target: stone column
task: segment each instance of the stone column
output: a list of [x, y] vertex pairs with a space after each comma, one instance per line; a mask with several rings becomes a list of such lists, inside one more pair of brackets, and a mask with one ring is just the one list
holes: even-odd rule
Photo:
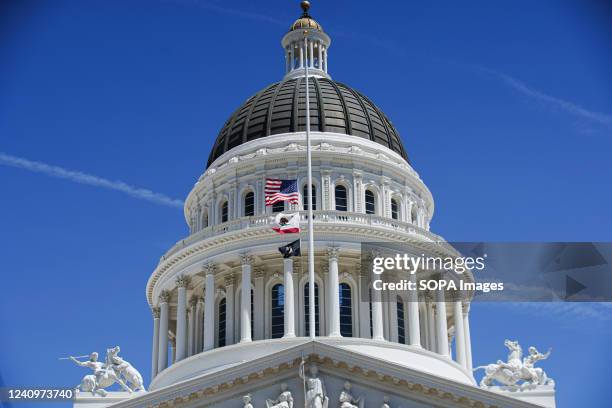
[[360, 272], [359, 289], [359, 294], [364, 294], [358, 297], [359, 301], [359, 337], [364, 338], [371, 338], [370, 329], [370, 313], [369, 315], [370, 303], [369, 292], [367, 288], [363, 288], [363, 286], [368, 284], [368, 279], [365, 270], [361, 270], [361, 265], [357, 268]]
[[321, 193], [321, 210], [335, 210], [335, 203], [332, 202], [331, 197], [330, 191], [331, 187], [331, 172], [328, 170], [321, 170], [321, 186], [322, 184]]
[[294, 52], [294, 43], [291, 43], [290, 46], [290, 62], [289, 67], [290, 65], [290, 71], [294, 69], [294, 59], [295, 61]]
[[340, 315], [339, 292], [338, 262], [339, 252], [339, 247], [328, 247], [328, 257], [329, 279], [329, 301], [330, 307], [329, 322], [329, 331], [328, 336], [333, 337], [337, 337], [341, 336], [340, 325]]
[[169, 308], [170, 292], [163, 290], [159, 297], [160, 319], [158, 353], [158, 366], [157, 364], [158, 373], [168, 367], [168, 331], [169, 315], [168, 310]]
[[470, 330], [469, 321], [469, 303], [465, 302], [463, 306], [464, 313], [463, 314], [463, 322], [465, 338], [466, 360], [466, 367], [468, 372], [472, 373], [473, 369], [472, 355], [471, 342]]
[[353, 193], [354, 211], [357, 213], [364, 213], [363, 198], [363, 194], [362, 190], [363, 182], [362, 180], [363, 174], [361, 171], [353, 171]]
[[295, 337], [295, 299], [294, 294], [293, 271], [293, 258], [283, 258], [284, 270], [284, 290], [285, 294], [284, 313], [284, 338]]
[[304, 68], [304, 46], [303, 42], [300, 41], [298, 44], [299, 44], [299, 68]]
[[328, 51], [326, 47], [324, 50], [324, 70], [326, 74], [328, 71]]
[[[394, 342], [398, 342], [399, 340], [398, 322], [397, 309], [397, 295], [393, 292], [385, 291], [384, 295], [386, 299], [387, 310], [388, 336], [389, 341]], [[405, 328], [406, 330], [407, 316], [404, 316], [404, 320]], [[402, 308], [403, 306], [403, 299], [402, 301]]]
[[455, 330], [455, 350], [456, 360], [458, 364], [467, 369], [466, 342], [463, 319], [463, 311], [462, 304], [461, 300], [455, 300], [453, 303], [453, 310]]
[[318, 44], [318, 59], [317, 68], [321, 70], [323, 69], [322, 62], [322, 45], [321, 41], [318, 41], [317, 46]]
[[151, 380], [155, 377], [158, 371], [159, 340], [160, 318], [160, 311], [159, 307], [152, 307], [153, 323], [152, 358], [152, 363]]
[[203, 343], [203, 317], [204, 301], [202, 296], [197, 297], [196, 315], [195, 334], [196, 338], [195, 353], [196, 355], [202, 351]]
[[187, 333], [187, 320], [186, 311], [187, 303], [186, 292], [189, 281], [186, 276], [181, 275], [176, 280], [176, 284], [178, 288], [177, 314], [176, 317], [176, 361], [180, 361], [186, 357]]
[[251, 334], [251, 269], [252, 257], [247, 254], [241, 254], [242, 272], [241, 297], [241, 310], [240, 314], [241, 330], [241, 338], [240, 342], [248, 342], [252, 341]]
[[313, 41], [308, 41], [309, 47], [309, 68], [314, 68], [314, 45]]
[[203, 349], [205, 352], [214, 348], [215, 332], [215, 318], [214, 314], [215, 310], [215, 272], [216, 268], [214, 264], [210, 263], [205, 265], [205, 297], [204, 318]]
[[198, 299], [196, 295], [192, 295], [190, 299], [189, 322], [188, 326], [189, 330], [188, 352], [188, 356], [193, 356], [196, 352], [196, 331], [197, 311], [197, 307]]
[[444, 290], [435, 290], [436, 324], [436, 332], [437, 352], [444, 356], [449, 356], [448, 337], [447, 319], [445, 297]]
[[[409, 340], [409, 344], [413, 346], [421, 347], [421, 338], [420, 327], [419, 312], [418, 293], [415, 285], [415, 290], [408, 291], [408, 320]], [[410, 275], [410, 282], [417, 286], [416, 273]]]
[[253, 308], [254, 314], [253, 319], [255, 328], [253, 329], [255, 341], [264, 339], [264, 272], [261, 268], [254, 271], [254, 291]]
[[226, 345], [234, 344], [234, 313], [235, 303], [234, 288], [235, 280], [233, 274], [225, 277], [226, 306]]
[[427, 303], [428, 323], [429, 321], [428, 331], [428, 335], [430, 343], [429, 344], [429, 350], [435, 352], [437, 349], [436, 333], [435, 324], [435, 308], [432, 302], [432, 298], [429, 298]]

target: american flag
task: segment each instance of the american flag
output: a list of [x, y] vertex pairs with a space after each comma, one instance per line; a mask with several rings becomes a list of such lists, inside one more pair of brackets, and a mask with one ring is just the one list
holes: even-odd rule
[[287, 201], [290, 203], [298, 203], [298, 199], [297, 180], [289, 180], [271, 179], [266, 179], [265, 194], [265, 202], [266, 206], [270, 206], [279, 201]]

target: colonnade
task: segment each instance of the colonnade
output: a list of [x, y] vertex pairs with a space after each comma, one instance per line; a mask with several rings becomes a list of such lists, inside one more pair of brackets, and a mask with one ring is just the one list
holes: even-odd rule
[[286, 67], [286, 73], [296, 69], [302, 69], [307, 66], [311, 69], [318, 69], [326, 73], [328, 72], [327, 59], [327, 48], [323, 41], [318, 39], [306, 39], [306, 53], [304, 53], [304, 40], [292, 42], [285, 47]]
[[[194, 292], [188, 302], [187, 295], [191, 281], [188, 276], [182, 275], [176, 278], [176, 328], [172, 338], [169, 331], [169, 305], [171, 297], [168, 290], [162, 290], [153, 309], [153, 333], [152, 378], [168, 366], [168, 345], [172, 343], [171, 361], [176, 362], [198, 353], [212, 350], [215, 346], [215, 336], [218, 332], [218, 317], [215, 311], [215, 298], [218, 290], [215, 286], [216, 265], [207, 262], [202, 268], [205, 278], [202, 297]], [[469, 321], [469, 303], [458, 300], [446, 300], [444, 290], [426, 294], [407, 291], [405, 343], [413, 347], [424, 348], [451, 359], [449, 326], [454, 327], [455, 349], [454, 356], [457, 363], [470, 372], [472, 367]], [[247, 343], [253, 340], [252, 332], [257, 340], [264, 339], [263, 323], [264, 319], [264, 273], [257, 268], [253, 274], [253, 257], [248, 254], [240, 254], [241, 276], [240, 304], [236, 304], [234, 297], [235, 275], [225, 275], [225, 337], [223, 344], [234, 344], [234, 309], [239, 306], [240, 343]], [[376, 340], [398, 342], [397, 313], [393, 314], [389, 312], [393, 307], [384, 308], [396, 302], [384, 302], [381, 291], [372, 291], [371, 306], [371, 324], [363, 314], [369, 314], [368, 301], [362, 300], [358, 319], [363, 324], [371, 325], [371, 337]], [[327, 247], [326, 300], [326, 335], [330, 337], [341, 337], [339, 262], [339, 247]], [[296, 337], [296, 301], [294, 279], [294, 258], [283, 259], [284, 313], [284, 338]], [[453, 321], [449, 322], [447, 318], [447, 304], [452, 312]], [[362, 337], [369, 337], [363, 327], [358, 334]], [[253, 307], [251, 301], [252, 289], [254, 296]], [[256, 327], [250, 328], [253, 320]]]

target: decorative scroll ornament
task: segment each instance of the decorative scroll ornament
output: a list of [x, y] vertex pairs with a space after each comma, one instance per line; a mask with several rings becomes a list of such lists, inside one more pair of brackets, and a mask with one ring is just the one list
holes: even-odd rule
[[533, 388], [544, 385], [554, 385], [554, 380], [548, 377], [542, 368], [534, 367], [536, 362], [547, 359], [550, 356], [551, 350], [543, 354], [541, 353], [533, 346], [528, 349], [529, 355], [524, 358], [522, 349], [518, 341], [513, 341], [506, 339], [503, 344], [509, 349], [508, 357], [506, 362], [499, 360], [495, 363], [474, 368], [474, 371], [481, 369], [485, 369], [485, 375], [480, 382], [480, 387], [485, 388], [492, 386], [494, 381], [504, 386], [516, 388]]
[[80, 361], [76, 358], [71, 356], [70, 359], [77, 364], [82, 367], [90, 368], [94, 374], [85, 375], [77, 388], [77, 391], [89, 392], [93, 395], [107, 396], [107, 392], [105, 389], [116, 383], [125, 391], [130, 393], [138, 391], [146, 391], [141, 374], [133, 366], [118, 355], [121, 347], [117, 346], [116, 347], [107, 349], [107, 353], [105, 363], [98, 361], [98, 352], [92, 352], [87, 361]]

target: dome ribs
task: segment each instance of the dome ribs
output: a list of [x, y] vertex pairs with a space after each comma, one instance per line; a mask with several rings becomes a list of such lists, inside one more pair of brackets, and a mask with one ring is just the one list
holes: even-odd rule
[[250, 106], [249, 112], [246, 118], [245, 123], [243, 128], [242, 143], [246, 143], [248, 140], [248, 129], [251, 117], [252, 114], [255, 107], [260, 98], [264, 93], [266, 91], [271, 87], [276, 85], [277, 86], [278, 86], [278, 82], [264, 89], [255, 95], [254, 99]]
[[[218, 135], [208, 161], [208, 167], [219, 157], [233, 148], [256, 139], [272, 135], [300, 132], [305, 131], [305, 81], [303, 77], [297, 77], [272, 84], [252, 96], [237, 110], [227, 120]], [[400, 136], [389, 119], [385, 115], [372, 101], [359, 92], [344, 84], [323, 77], [309, 77], [310, 116], [311, 128], [314, 131], [343, 134], [366, 139], [382, 145], [401, 155], [408, 163], [409, 161]]]
[[334, 89], [338, 96], [345, 115], [345, 133], [349, 135], [352, 134], [351, 116], [347, 108], [346, 102], [343, 94], [336, 83], [330, 80], [326, 80]]

